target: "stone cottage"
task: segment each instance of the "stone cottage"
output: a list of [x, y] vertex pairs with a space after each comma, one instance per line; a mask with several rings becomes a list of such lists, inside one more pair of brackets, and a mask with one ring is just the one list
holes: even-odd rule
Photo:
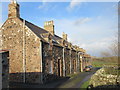
[[10, 81], [18, 82], [31, 83], [43, 83], [66, 76], [70, 74], [76, 73], [82, 71], [86, 64], [90, 59], [90, 55], [88, 59], [87, 55], [84, 49], [77, 46], [72, 45], [71, 43], [67, 41], [67, 34], [63, 33], [62, 37], [57, 36], [55, 33], [54, 27], [54, 23], [53, 21], [49, 21], [45, 22], [44, 27], [45, 28], [40, 28], [40, 27], [33, 24], [32, 23], [25, 20], [20, 17], [20, 7], [18, 3], [14, 0], [12, 0], [10, 4], [9, 5], [8, 18], [5, 22], [0, 29], [1, 34], [2, 47], [0, 47], [1, 50], [9, 50], [9, 74]]

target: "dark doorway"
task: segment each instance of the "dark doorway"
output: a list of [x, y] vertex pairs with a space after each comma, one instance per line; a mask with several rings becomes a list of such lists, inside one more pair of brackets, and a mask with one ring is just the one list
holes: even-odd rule
[[58, 59], [58, 74], [59, 76], [63, 76], [63, 75], [62, 72], [63, 74], [62, 64], [62, 60], [60, 59]]

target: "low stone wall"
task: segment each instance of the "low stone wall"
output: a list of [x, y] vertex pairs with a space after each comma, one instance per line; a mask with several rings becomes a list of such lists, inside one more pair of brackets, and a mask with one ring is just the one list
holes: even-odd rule
[[117, 75], [107, 74], [106, 73], [104, 68], [102, 68], [96, 72], [91, 78], [89, 85], [93, 85], [93, 87], [101, 86], [106, 85], [116, 85], [118, 81], [119, 85], [120, 83], [120, 75], [118, 78]]

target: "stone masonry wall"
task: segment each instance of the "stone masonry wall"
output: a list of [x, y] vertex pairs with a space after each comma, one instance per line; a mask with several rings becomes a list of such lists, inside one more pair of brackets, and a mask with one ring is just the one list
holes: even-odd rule
[[40, 65], [41, 60], [40, 56], [41, 58], [40, 53], [40, 42], [41, 42], [39, 38], [28, 28], [26, 27], [24, 32], [25, 34], [24, 33], [25, 37], [24, 35], [25, 39], [24, 41], [25, 45], [24, 49], [25, 59], [25, 69], [26, 75], [25, 73], [26, 77], [25, 78], [27, 83], [40, 83], [40, 75], [41, 77]]
[[[9, 50], [9, 54], [10, 58], [9, 62], [10, 64], [9, 70], [10, 76], [10, 81], [21, 82], [25, 81], [24, 80], [25, 77], [27, 83], [28, 82], [33, 82], [38, 83], [41, 81], [37, 78], [39, 78], [40, 70], [40, 48], [39, 50], [40, 45], [40, 41], [38, 37], [30, 30], [26, 27], [23, 28], [23, 23], [17, 18], [13, 18], [15, 19], [8, 19], [7, 21], [2, 28], [2, 36], [3, 44], [2, 49], [6, 49]], [[23, 29], [24, 31], [24, 35], [23, 34]], [[24, 37], [24, 39], [23, 40], [23, 35]], [[24, 42], [24, 47], [23, 45]], [[24, 62], [23, 60], [24, 57]]]
[[[22, 54], [23, 46], [23, 36], [22, 38], [23, 32], [22, 33], [23, 27], [23, 25], [18, 18], [13, 18], [15, 19], [8, 19], [5, 23], [1, 29], [2, 31], [2, 49], [9, 50], [9, 54], [10, 58], [9, 63], [9, 72], [12, 73], [13, 73], [13, 74], [11, 74], [10, 80], [13, 80], [12, 76], [13, 77], [15, 78], [14, 80], [18, 81], [21, 82], [23, 81], [23, 73], [22, 75], [23, 69], [23, 60], [22, 62], [23, 58], [23, 52]], [[14, 77], [14, 74], [15, 73], [20, 73], [22, 74], [17, 74], [16, 77]]]
[[[62, 47], [54, 46], [53, 47], [52, 55], [54, 62], [54, 63], [53, 67], [54, 65], [53, 70], [54, 74], [60, 76], [60, 72], [62, 77], [63, 73], [63, 48]], [[60, 70], [59, 71], [59, 69], [60, 69]]]
[[71, 53], [71, 68], [72, 68], [71, 72], [72, 74], [76, 72], [76, 51], [72, 50]]
[[[52, 81], [59, 78], [60, 76], [60, 72], [62, 76], [63, 72], [62, 67], [63, 67], [62, 62], [62, 48], [55, 46], [52, 47], [52, 51], [48, 49], [50, 48], [49, 44], [45, 43], [43, 43], [43, 82], [45, 83], [51, 81]], [[60, 64], [58, 63], [60, 59], [61, 63], [61, 66], [57, 66]], [[62, 68], [61, 69], [61, 70], [58, 69]]]
[[66, 68], [65, 66], [66, 75], [69, 75], [70, 73], [70, 57], [71, 57], [70, 53], [70, 49], [66, 48], [65, 51], [65, 64]]
[[95, 87], [105, 85], [116, 85], [116, 81], [117, 79], [117, 83], [118, 81], [120, 85], [120, 75], [118, 78], [117, 75], [107, 74], [105, 74], [105, 72], [104, 68], [102, 68], [99, 70], [91, 77], [89, 85], [93, 85], [93, 87]]

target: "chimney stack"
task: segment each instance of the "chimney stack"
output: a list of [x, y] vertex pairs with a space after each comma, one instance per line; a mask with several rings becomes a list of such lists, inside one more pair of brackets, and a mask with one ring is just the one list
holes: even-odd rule
[[62, 38], [67, 41], [67, 33], [66, 35], [63, 31]]
[[11, 0], [11, 3], [9, 4], [8, 17], [9, 18], [14, 18], [16, 17], [20, 18], [20, 14], [19, 5], [16, 0]]
[[51, 33], [53, 36], [55, 32], [54, 31], [54, 24], [53, 20], [51, 21], [46, 21], [44, 24], [44, 29]]

